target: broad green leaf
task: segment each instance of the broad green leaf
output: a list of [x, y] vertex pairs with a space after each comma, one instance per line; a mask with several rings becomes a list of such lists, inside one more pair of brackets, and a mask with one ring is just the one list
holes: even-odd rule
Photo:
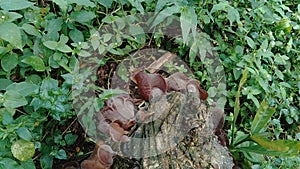
[[64, 44], [59, 44], [56, 49], [61, 52], [65, 53], [69, 53], [73, 51], [72, 50], [68, 45]]
[[58, 42], [52, 41], [46, 41], [42, 43], [48, 48], [53, 50], [57, 50], [56, 49], [58, 45]]
[[69, 73], [61, 75], [65, 81], [64, 83], [71, 85], [74, 83], [74, 78], [73, 74]]
[[113, 0], [97, 0], [97, 2], [107, 8], [110, 8], [112, 4]]
[[49, 154], [45, 154], [41, 156], [40, 160], [40, 164], [43, 169], [48, 169], [52, 168], [53, 164], [53, 156], [50, 156]]
[[61, 44], [66, 44], [67, 43], [69, 39], [67, 35], [66, 37], [64, 34], [61, 34], [60, 39], [58, 43], [58, 45]]
[[1, 120], [3, 125], [8, 125], [14, 122], [14, 120], [12, 114], [7, 111], [3, 112], [5, 113], [1, 113], [2, 118], [1, 116], [2, 119]]
[[134, 38], [135, 36], [135, 40], [139, 43], [143, 43], [145, 38], [145, 33], [142, 27], [138, 25], [133, 25], [133, 24], [129, 26], [129, 32]]
[[6, 93], [5, 91], [4, 98], [4, 106], [8, 108], [15, 108], [26, 105], [27, 103], [27, 101], [24, 96], [22, 96], [19, 92], [15, 91], [7, 91]]
[[75, 21], [80, 23], [84, 23], [92, 21], [96, 16], [94, 13], [95, 12], [89, 11], [81, 10], [83, 11], [76, 11], [70, 14], [72, 15], [70, 17]]
[[240, 16], [238, 10], [230, 6], [230, 8], [228, 10], [228, 17], [230, 24], [231, 27], [233, 25], [231, 24], [235, 21], [240, 22]]
[[275, 151], [283, 153], [289, 153], [290, 155], [291, 156], [299, 154], [299, 151], [298, 146], [299, 142], [290, 140], [278, 140], [272, 141], [268, 139], [264, 136], [257, 135], [253, 135], [249, 137], [261, 146], [266, 149], [271, 151]]
[[21, 50], [22, 50], [22, 41], [21, 34], [19, 28], [16, 24], [9, 22], [5, 22], [0, 24], [0, 38], [6, 41], [7, 41], [17, 48]]
[[58, 18], [52, 19], [47, 22], [47, 27], [44, 29], [48, 32], [47, 35], [47, 39], [45, 40], [50, 40], [57, 41], [59, 37], [58, 30], [59, 32], [62, 28], [62, 26], [64, 22], [62, 18], [60, 17]]
[[25, 23], [22, 25], [22, 28], [24, 31], [30, 35], [36, 36], [40, 36], [40, 34], [38, 30], [33, 26], [29, 24]]
[[93, 55], [92, 54], [84, 50], [80, 50], [77, 54], [79, 55], [77, 56], [85, 57]]
[[[142, 27], [135, 28], [137, 27], [132, 28], [131, 29], [132, 25], [130, 25], [129, 30], [131, 35], [135, 35], [139, 34], [144, 33], [144, 32], [145, 31], [138, 29]], [[102, 35], [103, 39], [103, 42], [108, 42], [110, 39], [111, 41], [112, 35], [113, 34], [107, 33]]]
[[248, 45], [253, 49], [255, 49], [256, 48], [256, 44], [255, 43], [250, 37], [246, 36], [245, 35], [245, 40], [246, 40]]
[[19, 83], [14, 83], [10, 85], [5, 89], [8, 91], [15, 91], [19, 93], [23, 96], [27, 96], [38, 92], [38, 90], [39, 86], [35, 84], [33, 84], [29, 82], [21, 82]]
[[221, 1], [220, 3], [213, 5], [213, 7], [210, 13], [213, 13], [220, 10], [223, 11], [227, 11], [227, 8], [229, 5], [228, 1]]
[[144, 9], [141, 3], [141, 1], [135, 0], [128, 0], [131, 4], [132, 6], [136, 8], [140, 13], [141, 11], [141, 14], [144, 14]]
[[17, 135], [22, 139], [26, 140], [27, 141], [31, 141], [32, 137], [31, 132], [25, 127], [20, 127], [22, 128], [18, 128], [16, 131]]
[[25, 169], [21, 167], [15, 160], [8, 158], [4, 158], [0, 160], [0, 169]]
[[32, 66], [36, 71], [45, 71], [46, 68], [44, 63], [42, 59], [38, 56], [30, 56], [26, 57], [26, 58], [22, 60], [22, 62]]
[[2, 18], [5, 17], [3, 20], [7, 21], [8, 22], [12, 22], [18, 19], [23, 17], [24, 16], [18, 13], [14, 12], [2, 11], [4, 10], [0, 11], [3, 15], [2, 14]]
[[123, 81], [128, 82], [129, 78], [128, 77], [128, 71], [126, 67], [123, 63], [121, 63], [118, 69], [117, 74]]
[[89, 0], [68, 0], [69, 4], [71, 4], [75, 3], [77, 5], [91, 7], [95, 7], [95, 4]]
[[35, 74], [31, 74], [33, 75], [28, 76], [25, 81], [31, 83], [35, 84], [39, 84], [42, 80], [40, 76]]
[[251, 133], [254, 134], [259, 133], [266, 127], [267, 123], [275, 112], [276, 108], [270, 108], [266, 100], [263, 100], [260, 105], [257, 111], [251, 126]]
[[68, 5], [68, 1], [66, 0], [53, 0], [53, 2], [57, 4], [61, 9], [64, 13], [67, 9]]
[[42, 91], [57, 90], [58, 88], [58, 81], [49, 77], [48, 77], [46, 78], [45, 78], [42, 82], [40, 89]]
[[55, 156], [57, 159], [62, 159], [60, 160], [64, 159], [67, 159], [67, 156], [65, 150], [61, 149], [60, 149]]
[[82, 32], [76, 29], [74, 29], [70, 31], [69, 34], [70, 39], [74, 42], [83, 42], [84, 41], [84, 37]]
[[33, 157], [33, 156], [35, 152], [35, 148], [33, 143], [25, 140], [20, 139], [22, 140], [17, 140], [16, 143], [15, 141], [11, 147], [11, 151], [14, 157], [19, 160], [21, 161], [25, 161], [28, 160]]
[[1, 60], [1, 65], [4, 71], [9, 72], [17, 66], [18, 62], [18, 55], [15, 53], [11, 54], [8, 54], [3, 56]]
[[196, 21], [195, 19], [194, 21], [195, 17], [192, 17], [192, 13], [195, 14], [195, 12], [191, 12], [194, 10], [188, 7], [183, 7], [181, 13], [180, 18], [181, 28], [183, 40], [183, 41], [186, 45], [188, 38], [188, 36], [194, 26], [195, 27], [197, 24], [197, 18], [196, 16]]
[[5, 79], [1, 78], [0, 81], [0, 90], [2, 90], [6, 89], [6, 87], [13, 83], [10, 79]]
[[171, 3], [169, 2], [173, 2], [173, 0], [158, 0], [155, 7], [155, 12], [158, 12], [166, 6], [166, 4]]
[[25, 169], [36, 169], [35, 165], [32, 159], [31, 159], [24, 161], [20, 161], [20, 165]]
[[72, 71], [67, 64], [68, 60], [66, 60], [62, 59], [58, 61], [58, 64], [70, 73], [72, 73]]
[[66, 137], [64, 137], [67, 144], [67, 145], [71, 145], [75, 143], [78, 137], [78, 136], [71, 133], [69, 133], [64, 136]]
[[92, 46], [95, 51], [99, 46], [100, 44], [100, 38], [98, 33], [94, 33], [96, 34], [91, 35], [90, 40]]
[[174, 13], [178, 13], [179, 12], [181, 8], [178, 6], [174, 6], [176, 5], [169, 7], [168, 7], [163, 10], [159, 13], [158, 14], [152, 24], [151, 27], [152, 28], [163, 22], [166, 18], [174, 14]]
[[[9, 50], [5, 47], [0, 46], [0, 56], [3, 55], [9, 52]], [[1, 58], [2, 57], [0, 57], [0, 58]]]
[[27, 0], [0, 0], [0, 7], [3, 9], [8, 11], [9, 10], [19, 10], [24, 9], [30, 7], [34, 5], [34, 3], [30, 2]]

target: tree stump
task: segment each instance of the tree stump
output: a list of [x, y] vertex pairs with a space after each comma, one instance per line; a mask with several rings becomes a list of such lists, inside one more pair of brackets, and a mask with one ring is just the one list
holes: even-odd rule
[[134, 168], [139, 169], [183, 169], [220, 168], [228, 169], [234, 166], [233, 160], [226, 146], [220, 144], [218, 137], [214, 134], [218, 127], [223, 126], [223, 116], [216, 107], [209, 110], [206, 101], [201, 100], [194, 92], [175, 92], [173, 91], [151, 101], [148, 107], [143, 110], [145, 114], [151, 114], [148, 119], [137, 125], [135, 127], [130, 136], [131, 141], [126, 143], [117, 143], [111, 146], [117, 154], [111, 167], [113, 169], [130, 169]]

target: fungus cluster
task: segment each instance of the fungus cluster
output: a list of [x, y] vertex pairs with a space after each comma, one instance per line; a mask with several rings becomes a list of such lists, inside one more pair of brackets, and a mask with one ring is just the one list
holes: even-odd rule
[[[121, 94], [116, 96], [112, 97], [105, 101], [105, 105], [100, 112], [95, 115], [96, 119], [97, 129], [111, 138], [112, 141], [117, 142], [127, 142], [131, 139], [128, 136], [128, 134], [131, 129], [136, 123], [137, 109], [134, 103], [132, 98], [127, 94]], [[164, 94], [168, 92], [175, 91], [180, 92], [189, 91], [196, 92], [200, 99], [205, 100], [208, 96], [207, 92], [201, 88], [199, 81], [190, 78], [180, 72], [175, 73], [166, 78], [159, 74], [149, 74], [142, 71], [137, 73], [133, 78], [138, 88], [139, 93], [145, 101], [149, 101], [154, 98]], [[84, 169], [103, 169], [110, 168], [113, 162], [113, 158], [115, 154], [111, 148], [111, 147], [105, 144], [98, 144], [95, 148], [94, 152], [89, 159], [85, 160], [80, 166]]]

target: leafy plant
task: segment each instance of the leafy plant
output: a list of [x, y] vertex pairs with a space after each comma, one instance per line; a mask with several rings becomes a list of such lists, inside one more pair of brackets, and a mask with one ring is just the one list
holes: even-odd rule
[[[299, 68], [300, 5], [294, 1], [220, 1], [210, 0], [206, 1], [134, 0], [123, 1], [113, 0], [55, 0], [51, 1], [17, 0], [0, 0], [0, 136], [0, 168], [35, 168], [35, 164], [45, 169], [53, 167], [53, 161], [59, 159], [68, 159], [72, 154], [65, 150], [67, 146], [75, 144], [77, 134], [73, 133], [70, 122], [76, 117], [71, 96], [79, 96], [84, 103], [79, 114], [90, 108], [90, 111], [82, 121], [87, 124], [92, 118], [91, 114], [100, 109], [109, 97], [125, 92], [117, 90], [98, 89], [99, 98], [90, 98], [73, 91], [80, 89], [88, 79], [93, 82], [96, 78], [86, 79], [90, 71], [77, 73], [76, 68], [83, 70], [86, 65], [94, 64], [103, 65], [108, 58], [118, 62], [131, 52], [142, 48], [153, 47], [169, 49], [185, 60], [194, 72], [194, 77], [207, 89], [209, 96], [208, 101], [216, 100], [219, 105], [225, 106], [227, 131], [231, 141], [231, 150], [235, 158], [242, 163], [242, 167], [281, 168], [295, 168], [300, 165], [299, 157], [280, 157], [299, 154], [299, 122], [300, 96]], [[179, 36], [173, 39], [166, 38], [167, 34], [163, 29], [163, 25], [168, 23], [171, 16], [177, 16], [179, 20]], [[146, 14], [154, 11], [150, 26], [154, 33], [147, 33], [137, 21], [141, 21], [137, 14]], [[127, 69], [119, 69], [118, 75], [126, 81]], [[90, 126], [93, 132], [96, 126]], [[16, 152], [16, 147], [23, 151]], [[95, 86], [91, 86], [91, 90], [95, 90]], [[112, 25], [114, 29], [105, 26]], [[215, 56], [220, 59], [211, 59]], [[102, 57], [90, 57], [97, 55]], [[176, 66], [176, 70], [182, 69]], [[60, 131], [66, 126], [66, 130]]]

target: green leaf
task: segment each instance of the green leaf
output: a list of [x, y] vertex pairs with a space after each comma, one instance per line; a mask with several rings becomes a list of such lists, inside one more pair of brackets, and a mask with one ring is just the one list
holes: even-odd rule
[[10, 85], [5, 89], [8, 91], [15, 91], [19, 93], [23, 96], [27, 96], [38, 92], [38, 88], [39, 86], [29, 82], [21, 82], [19, 83], [14, 83]]
[[67, 43], [69, 39], [68, 36], [63, 35], [65, 34], [61, 34], [60, 39], [58, 43], [58, 47], [60, 43], [61, 44], [66, 44]]
[[16, 143], [15, 141], [11, 147], [11, 151], [14, 157], [19, 160], [21, 161], [25, 161], [28, 160], [33, 157], [33, 156], [35, 152], [35, 148], [33, 143], [25, 140], [20, 139], [22, 140], [17, 140]]
[[84, 23], [92, 21], [96, 16], [94, 13], [95, 12], [89, 11], [81, 10], [83, 11], [76, 11], [72, 13], [70, 17], [75, 21], [80, 23]]
[[8, 86], [13, 83], [10, 79], [2, 79], [1, 77], [0, 82], [0, 90], [3, 90], [7, 88], [7, 86]]
[[22, 28], [24, 31], [30, 35], [36, 36], [40, 36], [40, 34], [38, 30], [33, 26], [29, 24], [25, 23], [22, 25]]
[[62, 159], [60, 160], [64, 159], [67, 159], [67, 156], [65, 150], [61, 149], [60, 149], [55, 156], [57, 159]]
[[11, 114], [7, 111], [5, 111], [2, 115], [2, 124], [4, 125], [8, 125], [14, 122], [14, 120], [12, 116], [12, 114]]
[[67, 145], [71, 145], [75, 143], [78, 137], [78, 136], [71, 133], [69, 133], [64, 136], [66, 137], [64, 137], [67, 144]]
[[251, 133], [254, 134], [260, 133], [265, 127], [266, 127], [267, 123], [275, 112], [276, 108], [270, 108], [266, 100], [263, 100], [260, 105], [259, 109], [258, 109], [251, 126]]
[[53, 2], [57, 4], [61, 9], [64, 13], [67, 9], [68, 5], [68, 1], [64, 0], [53, 0]]
[[35, 84], [39, 84], [42, 80], [41, 77], [35, 74], [31, 74], [33, 75], [28, 76], [25, 81], [31, 83]]
[[18, 19], [23, 17], [24, 16], [20, 14], [15, 12], [1, 11], [2, 14], [3, 12], [2, 18], [4, 14], [5, 19], [4, 20], [8, 22], [12, 22]]
[[4, 71], [9, 72], [17, 66], [18, 62], [18, 55], [15, 53], [11, 54], [8, 54], [3, 56], [1, 60], [1, 65]]
[[48, 154], [45, 154], [41, 156], [40, 160], [40, 164], [43, 169], [52, 169], [53, 163], [53, 157]]
[[16, 131], [16, 132], [20, 138], [26, 140], [27, 141], [31, 141], [32, 137], [31, 132], [25, 127], [21, 127], [22, 128], [18, 128]]
[[97, 2], [107, 8], [110, 8], [112, 4], [113, 0], [97, 0]]
[[[236, 122], [237, 118], [240, 112], [240, 98], [242, 87], [245, 83], [247, 79], [248, 75], [248, 70], [245, 66], [242, 77], [239, 83], [238, 91], [236, 92], [235, 99], [234, 110], [233, 125], [232, 130], [233, 132], [234, 130], [234, 129]], [[234, 132], [233, 133], [232, 131], [231, 143], [232, 144], [233, 144], [234, 134]]]
[[38, 56], [30, 56], [26, 57], [26, 58], [22, 60], [22, 62], [32, 66], [36, 71], [45, 71], [46, 68], [44, 63], [42, 59]]
[[0, 160], [0, 169], [23, 169], [16, 161], [9, 158], [4, 158]]
[[84, 37], [82, 32], [76, 29], [74, 29], [69, 32], [69, 36], [72, 41], [76, 43], [77, 42], [83, 42], [84, 41]]
[[245, 40], [246, 40], [248, 45], [253, 49], [255, 49], [256, 48], [256, 44], [255, 43], [250, 37], [246, 36], [245, 35]]
[[152, 28], [163, 22], [166, 18], [174, 14], [174, 13], [178, 13], [179, 12], [181, 8], [178, 6], [174, 6], [176, 5], [169, 7], [168, 7], [163, 10], [159, 13], [158, 14], [152, 24], [151, 28]]
[[129, 78], [128, 77], [128, 71], [126, 67], [123, 63], [121, 63], [117, 71], [117, 74], [123, 81], [128, 82]]
[[22, 50], [22, 41], [21, 34], [19, 28], [16, 24], [8, 22], [5, 22], [0, 24], [0, 38], [6, 41], [7, 41], [17, 48], [21, 50]]
[[141, 14], [144, 14], [144, 9], [141, 3], [141, 1], [135, 0], [128, 0], [131, 4], [132, 6], [136, 8], [140, 13], [141, 11]]
[[65, 53], [69, 53], [73, 51], [72, 50], [68, 45], [64, 44], [59, 44], [56, 49], [61, 52]]
[[213, 7], [210, 13], [213, 13], [220, 10], [223, 11], [227, 11], [227, 7], [229, 6], [228, 1], [221, 1], [220, 3], [213, 5]]
[[254, 103], [257, 108], [259, 108], [259, 102], [255, 96], [251, 93], [250, 93], [247, 95], [247, 99], [251, 99]]
[[272, 141], [268, 139], [264, 136], [257, 135], [253, 135], [249, 137], [261, 146], [266, 149], [271, 151], [284, 153], [288, 153], [290, 155], [288, 156], [298, 155], [299, 153], [299, 151], [298, 146], [299, 142], [290, 140], [278, 140]]
[[62, 18], [60, 17], [58, 18], [49, 20], [47, 23], [47, 25], [45, 29], [47, 32], [46, 40], [50, 40], [57, 41], [59, 37], [59, 35], [58, 30], [59, 32], [62, 28], [62, 26], [64, 22]]
[[104, 91], [100, 94], [100, 98], [104, 100], [109, 99], [111, 97], [121, 94], [128, 94], [126, 91], [118, 89], [105, 89], [107, 90], [102, 90]]
[[0, 0], [0, 7], [3, 9], [8, 11], [9, 10], [19, 10], [24, 9], [30, 7], [34, 5], [35, 4], [26, 0]]
[[245, 152], [245, 153], [250, 152], [251, 152], [264, 155], [271, 156], [278, 156], [285, 157], [294, 156], [298, 154], [292, 154], [289, 152], [285, 152], [275, 151], [269, 150], [259, 145], [253, 145], [255, 146], [243, 147], [239, 147], [235, 149], [239, 150]]
[[26, 161], [20, 161], [20, 165], [24, 168], [22, 169], [36, 169], [35, 165], [32, 159], [30, 159]]
[[190, 32], [190, 31], [195, 32], [196, 32], [197, 21], [197, 17], [195, 13], [194, 9], [193, 9], [189, 7], [184, 7], [182, 10], [180, 17], [181, 28], [183, 40], [184, 43], [186, 44], [188, 40], [188, 36]]
[[92, 54], [86, 51], [82, 50], [81, 49], [78, 53], [77, 52], [78, 56], [85, 57], [93, 55]]
[[155, 12], [158, 12], [165, 7], [167, 3], [174, 1], [172, 0], [158, 0], [155, 7]]
[[51, 41], [47, 41], [43, 42], [44, 45], [45, 46], [50, 49], [55, 50], [56, 50], [58, 43], [59, 42]]
[[4, 106], [8, 108], [15, 108], [26, 105], [27, 103], [27, 102], [24, 96], [22, 96], [19, 92], [15, 91], [7, 91], [6, 93], [5, 91], [4, 98]]
[[238, 10], [230, 6], [230, 8], [228, 10], [228, 17], [230, 24], [231, 27], [233, 25], [231, 24], [235, 21], [240, 22], [240, 16]]
[[42, 91], [57, 90], [58, 88], [58, 81], [49, 77], [48, 77], [46, 78], [45, 78], [42, 82], [40, 89]]
[[89, 0], [68, 0], [69, 4], [71, 4], [75, 3], [77, 5], [91, 7], [95, 7], [95, 4]]

